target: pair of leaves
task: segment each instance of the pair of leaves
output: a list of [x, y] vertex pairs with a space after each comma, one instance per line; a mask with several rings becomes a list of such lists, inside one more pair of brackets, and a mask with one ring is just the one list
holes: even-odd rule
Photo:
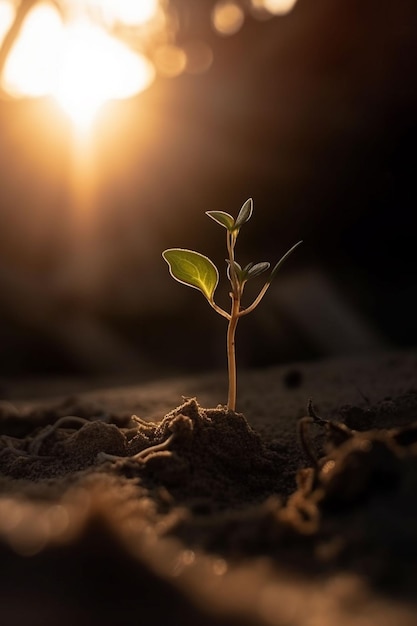
[[[219, 274], [217, 268], [209, 258], [201, 254], [191, 250], [176, 248], [172, 248], [163, 252], [163, 257], [168, 264], [170, 273], [173, 278], [179, 282], [201, 291], [209, 302], [213, 302], [213, 296], [219, 280]], [[241, 226], [249, 220], [253, 211], [253, 202], [250, 197], [242, 206], [236, 220], [228, 213], [221, 211], [210, 211], [206, 214], [215, 221], [226, 228], [229, 232], [234, 233], [238, 232]]]
[[[209, 302], [213, 303], [214, 293], [219, 281], [219, 273], [213, 262], [206, 256], [194, 251], [180, 248], [171, 248], [163, 252], [163, 257], [168, 264], [170, 273], [173, 278], [181, 283], [201, 291]], [[208, 211], [207, 215], [225, 228], [236, 237], [241, 226], [251, 219], [253, 208], [253, 202], [251, 198], [245, 202], [240, 210], [236, 220], [228, 213], [221, 211]], [[271, 267], [267, 261], [255, 264], [251, 263], [242, 268], [237, 262], [233, 261], [236, 275], [241, 286], [249, 279], [258, 276]], [[270, 284], [283, 263], [289, 256], [301, 243], [301, 240], [291, 248], [278, 262], [273, 269], [265, 285]], [[230, 261], [227, 261], [229, 265], [227, 271], [229, 280], [231, 280], [230, 269]]]
[[229, 214], [225, 212], [221, 211], [207, 211], [206, 214], [215, 221], [224, 227], [230, 232], [233, 233], [239, 231], [240, 227], [247, 222], [248, 222], [252, 215], [253, 209], [253, 201], [250, 197], [243, 205], [236, 219], [236, 220]]
[[[235, 260], [233, 264], [234, 266], [235, 272], [240, 285], [242, 285], [251, 278], [258, 276], [265, 271], [271, 266], [269, 262], [254, 263], [250, 263], [243, 268]], [[227, 271], [227, 275], [230, 281], [231, 281], [230, 261], [227, 258], [226, 261], [228, 264]]]

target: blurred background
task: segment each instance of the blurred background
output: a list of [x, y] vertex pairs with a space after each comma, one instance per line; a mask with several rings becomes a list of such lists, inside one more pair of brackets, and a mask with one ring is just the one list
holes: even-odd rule
[[[259, 308], [240, 323], [236, 342], [240, 367], [262, 367], [278, 363], [410, 346], [417, 344], [417, 254], [415, 241], [417, 109], [417, 3], [413, 0], [102, 0], [0, 1], [0, 377], [111, 376], [140, 380], [225, 367], [225, 321], [210, 309], [199, 292], [174, 283], [160, 254], [167, 247], [189, 247], [210, 256], [225, 279], [225, 231], [205, 216], [206, 210], [222, 210], [236, 215], [246, 198], [254, 198], [254, 217], [240, 233], [237, 250], [237, 261], [275, 261], [298, 239], [305, 242], [287, 262]], [[229, 305], [225, 280], [218, 289], [218, 304]]]

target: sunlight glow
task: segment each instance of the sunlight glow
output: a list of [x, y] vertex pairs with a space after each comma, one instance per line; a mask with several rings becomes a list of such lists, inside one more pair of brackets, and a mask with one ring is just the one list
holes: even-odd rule
[[13, 21], [15, 13], [15, 9], [10, 0], [0, 0], [0, 47]]
[[80, 22], [70, 26], [65, 30], [65, 35], [62, 66], [60, 70], [57, 84], [52, 93], [63, 108], [80, 128], [89, 125], [95, 114], [102, 104], [108, 100], [128, 98], [146, 89], [154, 81], [155, 74], [154, 65], [143, 56], [132, 51], [120, 41], [109, 35], [104, 31], [88, 22]]
[[290, 12], [293, 8], [297, 0], [252, 0], [252, 6], [256, 9], [262, 9], [267, 11], [273, 15], [284, 15]]
[[228, 0], [224, 1], [222, 1], [217, 3], [214, 8], [212, 14], [212, 21], [214, 27], [219, 34], [226, 35], [231, 35], [236, 33], [242, 27], [244, 20], [244, 13], [241, 7], [233, 1]]
[[158, 14], [159, 4], [158, 0], [100, 0], [100, 4], [104, 13], [116, 20], [126, 25], [135, 26], [144, 24], [151, 20]]
[[[16, 97], [34, 97], [52, 95], [79, 128], [84, 128], [88, 126], [102, 104], [109, 100], [130, 98], [145, 89], [154, 81], [155, 71], [153, 64], [144, 56], [136, 52], [101, 28], [86, 20], [79, 20], [64, 25], [58, 12], [52, 4], [40, 3], [32, 9], [23, 24], [20, 34], [9, 55], [3, 72], [1, 86], [10, 95]], [[4, 0], [0, 6], [2, 18], [5, 5]]]
[[171, 78], [180, 75], [185, 69], [187, 62], [187, 57], [183, 49], [169, 44], [158, 47], [154, 55], [154, 61], [158, 71], [162, 75]]
[[60, 42], [63, 31], [63, 26], [58, 12], [51, 4], [41, 3], [33, 8], [24, 22], [19, 36], [7, 59], [2, 78], [2, 88], [12, 96], [39, 96], [47, 94], [51, 89], [58, 69]]

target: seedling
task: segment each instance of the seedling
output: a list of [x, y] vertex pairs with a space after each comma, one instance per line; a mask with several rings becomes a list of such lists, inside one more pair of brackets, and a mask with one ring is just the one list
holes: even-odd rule
[[260, 303], [278, 271], [284, 262], [290, 255], [302, 242], [300, 241], [287, 251], [274, 267], [268, 279], [252, 303], [247, 307], [243, 309], [241, 302], [245, 286], [247, 281], [260, 275], [270, 268], [270, 262], [250, 263], [243, 267], [235, 261], [235, 247], [240, 228], [251, 219], [253, 208], [253, 202], [250, 197], [243, 205], [236, 219], [226, 212], [220, 211], [207, 211], [206, 215], [226, 229], [227, 259], [227, 276], [231, 285], [231, 309], [229, 313], [215, 303], [214, 294], [219, 281], [219, 273], [213, 262], [204, 255], [194, 251], [180, 248], [173, 248], [165, 250], [162, 255], [168, 265], [171, 276], [179, 282], [201, 291], [212, 308], [228, 321], [227, 340], [227, 352], [229, 385], [227, 407], [234, 411], [236, 407], [236, 375], [235, 336], [237, 324], [240, 318], [252, 312]]

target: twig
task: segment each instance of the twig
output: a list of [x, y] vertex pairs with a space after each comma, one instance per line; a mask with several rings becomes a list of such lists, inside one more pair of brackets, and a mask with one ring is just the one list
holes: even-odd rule
[[30, 443], [28, 448], [31, 453], [35, 454], [39, 454], [40, 449], [45, 440], [56, 430], [60, 427], [67, 422], [74, 422], [83, 425], [89, 422], [87, 419], [76, 416], [64, 416], [59, 418], [55, 423], [44, 428]]
[[305, 454], [315, 469], [319, 468], [318, 467], [318, 459], [313, 448], [311, 444], [311, 439], [309, 434], [308, 427], [310, 424], [314, 423], [314, 418], [305, 416], [298, 421], [298, 433], [301, 445]]
[[122, 456], [110, 454], [103, 452], [98, 453], [97, 458], [98, 461], [112, 461], [123, 460], [146, 461], [150, 455], [151, 456], [155, 453], [167, 449], [175, 437], [175, 433], [172, 433], [164, 442], [148, 447], [136, 454], [131, 456]]
[[311, 439], [309, 433], [309, 425], [314, 423], [325, 428], [329, 431], [335, 433], [344, 440], [351, 438], [355, 432], [343, 424], [324, 419], [317, 414], [313, 404], [312, 399], [309, 399], [307, 408], [308, 416], [301, 418], [298, 423], [298, 432], [300, 441], [304, 452], [315, 468], [318, 469], [318, 459], [311, 443]]

